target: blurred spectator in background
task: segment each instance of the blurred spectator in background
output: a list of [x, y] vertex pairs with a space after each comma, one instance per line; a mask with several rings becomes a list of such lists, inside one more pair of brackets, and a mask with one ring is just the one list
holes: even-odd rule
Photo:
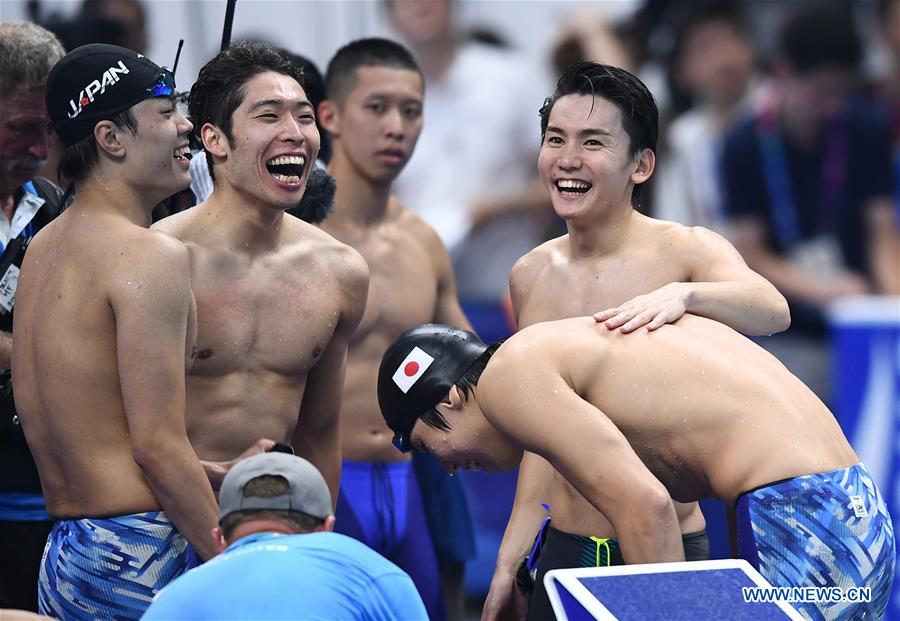
[[[461, 300], [498, 304], [507, 287], [508, 274], [515, 260], [542, 241], [542, 232], [550, 213], [549, 200], [536, 175], [535, 161], [540, 141], [533, 124], [546, 86], [521, 55], [499, 47], [466, 40], [454, 22], [455, 3], [449, 0], [418, 2], [406, 0], [386, 0], [392, 24], [409, 44], [426, 76], [424, 127], [413, 157], [394, 185], [400, 200], [436, 230], [452, 254]], [[474, 316], [473, 323], [481, 335], [489, 339]]]
[[575, 12], [562, 26], [551, 49], [551, 63], [555, 73], [561, 74], [572, 64], [583, 61], [593, 61], [622, 68], [632, 73], [636, 73], [637, 67], [630, 48], [620, 33], [621, 27], [617, 29], [602, 12], [593, 7]]
[[885, 66], [875, 80], [875, 97], [888, 113], [891, 125], [891, 130], [895, 184], [895, 207], [900, 218], [900, 0], [880, 0], [878, 15], [886, 53]]
[[56, 14], [50, 16], [45, 25], [58, 36], [67, 51], [88, 43], [108, 43], [127, 48], [142, 54], [146, 52], [148, 45], [145, 10], [140, 0], [84, 0], [73, 19], [66, 19]]
[[0, 253], [0, 396], [0, 551], [0, 608], [17, 608], [37, 611], [37, 583], [42, 552], [53, 523], [45, 510], [38, 473], [17, 419], [9, 370], [12, 352], [12, 316], [19, 271], [27, 246], [36, 233], [59, 213], [61, 196], [58, 187], [36, 175], [47, 158], [50, 147], [49, 121], [45, 103], [46, 80], [51, 68], [64, 54], [63, 48], [54, 35], [39, 26], [24, 22], [0, 22]]
[[669, 125], [667, 136], [668, 155], [660, 160], [659, 178], [655, 187], [654, 215], [661, 219], [674, 221], [691, 226], [700, 225], [725, 234], [725, 221], [719, 189], [719, 157], [723, 135], [741, 114], [748, 111], [750, 86], [754, 65], [752, 44], [737, 5], [732, 2], [708, 1], [692, 5], [679, 30], [672, 57], [673, 80], [692, 102], [693, 106]]
[[792, 325], [788, 332], [760, 342], [825, 400], [829, 397], [829, 363], [823, 311], [833, 301], [852, 294], [900, 293], [900, 271], [887, 124], [882, 117], [853, 96], [854, 79], [863, 52], [849, 11], [821, 3], [807, 4], [787, 19], [780, 36], [771, 93], [761, 101], [754, 115], [737, 126], [726, 138], [723, 155], [725, 202], [735, 243], [749, 265], [777, 286], [791, 303]]

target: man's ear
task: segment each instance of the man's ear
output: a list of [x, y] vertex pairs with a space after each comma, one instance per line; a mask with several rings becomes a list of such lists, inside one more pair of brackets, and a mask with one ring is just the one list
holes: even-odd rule
[[336, 519], [334, 515], [331, 515], [326, 518], [324, 522], [321, 526], [317, 527], [316, 532], [333, 532], [334, 527]]
[[645, 148], [640, 153], [637, 159], [637, 164], [635, 169], [631, 175], [631, 182], [636, 185], [646, 182], [651, 176], [655, 168], [655, 154], [650, 148]]
[[205, 150], [215, 157], [224, 158], [227, 154], [227, 149], [228, 143], [227, 138], [219, 128], [209, 123], [205, 123], [200, 130], [200, 136]]
[[124, 157], [126, 150], [124, 146], [119, 139], [119, 132], [128, 130], [118, 126], [110, 120], [104, 120], [97, 123], [94, 129], [94, 137], [97, 143], [99, 149], [115, 157]]
[[459, 389], [454, 385], [450, 388], [449, 392], [450, 408], [459, 410], [462, 406], [463, 402], [463, 397], [460, 393]]
[[340, 127], [340, 120], [339, 109], [336, 103], [332, 100], [327, 99], [320, 102], [316, 112], [320, 124], [328, 133], [334, 137], [339, 137]]
[[214, 546], [217, 552], [217, 553], [221, 553], [226, 549], [227, 545], [222, 528], [218, 526], [211, 530], [213, 538]]

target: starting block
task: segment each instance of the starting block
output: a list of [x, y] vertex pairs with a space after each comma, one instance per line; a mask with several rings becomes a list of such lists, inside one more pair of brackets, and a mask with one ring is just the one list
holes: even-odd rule
[[559, 569], [546, 572], [544, 583], [558, 621], [709, 621], [727, 619], [731, 621], [803, 621], [803, 617], [786, 602], [745, 602], [743, 587], [772, 587], [745, 559], [720, 560], [667, 563], [591, 568]]

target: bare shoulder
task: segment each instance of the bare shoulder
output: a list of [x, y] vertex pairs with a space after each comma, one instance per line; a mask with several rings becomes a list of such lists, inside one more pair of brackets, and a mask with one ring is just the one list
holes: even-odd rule
[[527, 253], [518, 259], [513, 266], [510, 275], [510, 287], [514, 289], [523, 290], [528, 288], [546, 268], [554, 262], [554, 258], [559, 256], [565, 247], [567, 235], [547, 241]]
[[181, 241], [172, 235], [162, 230], [156, 229], [147, 229], [135, 226], [131, 234], [134, 245], [130, 250], [142, 254], [149, 252], [159, 253], [148, 258], [166, 260], [180, 260], [187, 258], [187, 249]]
[[721, 260], [723, 253], [734, 252], [733, 247], [724, 237], [706, 228], [698, 226], [686, 226], [678, 223], [641, 216], [642, 220], [639, 237], [635, 241], [635, 246], [645, 245], [644, 250], [658, 257], [670, 265], [677, 264], [689, 271], [711, 261]]
[[169, 216], [158, 221], [152, 225], [151, 229], [162, 232], [175, 237], [181, 238], [191, 229], [194, 222], [199, 215], [207, 211], [203, 208], [206, 203], [204, 203]]
[[339, 241], [331, 235], [320, 228], [293, 217], [285, 218], [285, 232], [289, 249], [285, 256], [290, 260], [306, 264], [311, 256], [346, 288], [355, 291], [361, 288], [365, 290], [368, 286], [369, 271], [367, 263], [360, 253], [352, 247]]
[[[574, 334], [585, 330], [588, 322], [593, 325], [593, 318], [580, 318], [532, 324], [520, 330], [504, 342], [492, 356], [482, 376], [484, 386], [491, 395], [507, 394], [506, 387], [524, 385], [530, 388], [536, 382], [542, 382], [564, 366], [564, 359], [570, 356], [568, 352]], [[507, 395], [508, 398], [525, 397], [524, 391], [516, 391], [523, 394]]]
[[436, 248], [446, 253], [446, 249], [440, 237], [435, 230], [420, 217], [411, 210], [402, 205], [395, 197], [391, 197], [388, 207], [386, 218], [391, 226], [408, 234], [427, 250], [432, 250]]
[[121, 242], [113, 249], [102, 271], [109, 300], [116, 312], [123, 312], [124, 308], [141, 309], [145, 312], [174, 312], [185, 304], [190, 291], [190, 263], [188, 249], [177, 239], [163, 232], [137, 227], [131, 227], [119, 237]]
[[128, 231], [122, 235], [124, 243], [117, 244], [120, 260], [116, 261], [117, 272], [122, 272], [142, 274], [188, 274], [189, 256], [188, 249], [181, 241], [169, 234], [158, 230], [146, 229], [139, 227], [129, 227]]
[[723, 236], [709, 229], [699, 226], [688, 226], [675, 222], [646, 218], [646, 227], [653, 237], [663, 243], [680, 248], [695, 249], [697, 245], [706, 246], [712, 244], [728, 243]]

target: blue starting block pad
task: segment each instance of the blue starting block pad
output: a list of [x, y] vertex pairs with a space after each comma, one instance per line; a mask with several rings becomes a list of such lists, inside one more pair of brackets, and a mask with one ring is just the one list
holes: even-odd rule
[[803, 621], [803, 617], [786, 602], [745, 602], [742, 587], [772, 587], [748, 562], [738, 559], [551, 570], [544, 576], [544, 583], [558, 621], [721, 621]]

